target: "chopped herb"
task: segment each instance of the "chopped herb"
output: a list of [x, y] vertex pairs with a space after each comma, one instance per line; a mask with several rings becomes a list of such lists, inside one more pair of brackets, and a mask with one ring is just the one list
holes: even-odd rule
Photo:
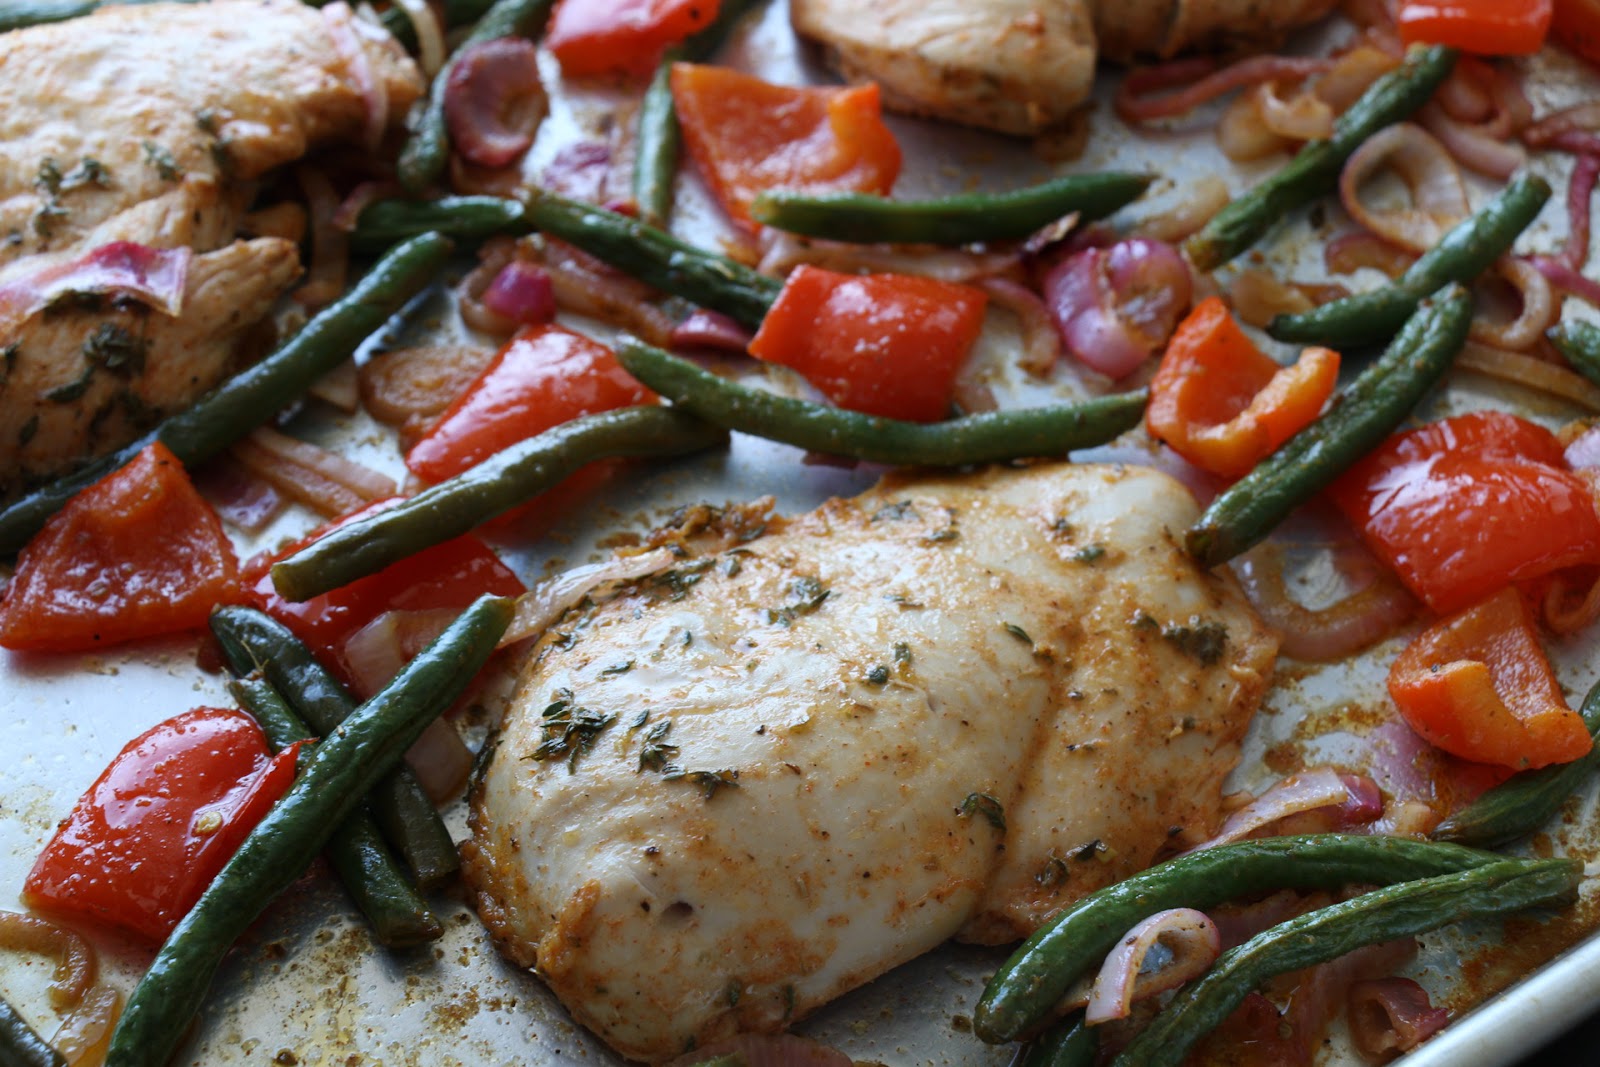
[[1103, 841], [1097, 838], [1073, 850], [1071, 854], [1073, 859], [1085, 862], [1094, 859], [1100, 854], [1109, 851]]
[[48, 237], [52, 231], [57, 220], [68, 217], [70, 212], [60, 204], [52, 194], [36, 211], [32, 220], [32, 225], [35, 233], [40, 237]]
[[685, 630], [681, 643], [681, 647], [685, 648], [692, 647], [694, 640], [693, 631]]
[[1085, 564], [1092, 564], [1102, 559], [1106, 554], [1106, 548], [1099, 544], [1091, 544], [1079, 550], [1072, 555], [1073, 561]]
[[925, 536], [922, 540], [926, 543], [937, 543], [953, 541], [959, 539], [959, 533], [952, 524]]
[[890, 677], [890, 670], [888, 666], [884, 665], [877, 665], [867, 674], [867, 680], [870, 684], [879, 685], [883, 685], [887, 683]]
[[892, 651], [892, 657], [897, 664], [909, 665], [912, 661], [912, 654], [909, 645], [900, 641], [894, 645]]
[[768, 623], [788, 628], [798, 618], [816, 611], [829, 596], [831, 592], [814, 577], [808, 576], [799, 576], [790, 583], [790, 591], [794, 599], [783, 607], [767, 612]]
[[229, 140], [217, 139], [210, 144], [208, 151], [214, 164], [222, 174], [231, 176], [234, 168], [234, 161]]
[[96, 367], [95, 363], [87, 361], [77, 379], [52, 388], [42, 394], [44, 399], [53, 403], [64, 404], [76, 401], [86, 393], [92, 383]]
[[967, 796], [957, 810], [958, 814], [963, 817], [969, 817], [976, 813], [981, 815], [995, 828], [1002, 831], [1006, 829], [1003, 807], [997, 799], [988, 794], [975, 792]]
[[616, 720], [615, 714], [597, 712], [574, 705], [571, 690], [557, 690], [556, 699], [543, 711], [541, 727], [545, 738], [534, 752], [532, 758], [541, 761], [554, 756], [566, 755], [569, 771], [573, 771], [579, 757], [592, 748], [599, 735]]
[[665, 740], [672, 727], [672, 720], [668, 719], [656, 723], [645, 733], [639, 757], [639, 771], [648, 770], [665, 772], [671, 769], [671, 762], [677, 756], [679, 749]]
[[1065, 883], [1070, 876], [1070, 871], [1065, 861], [1057, 855], [1052, 854], [1047, 860], [1044, 866], [1036, 874], [1034, 879], [1037, 884], [1046, 889], [1053, 889]]
[[197, 127], [209, 135], [216, 136], [219, 130], [216, 112], [210, 108], [202, 108], [196, 112], [195, 117]]
[[1071, 536], [1074, 529], [1069, 520], [1065, 517], [1057, 517], [1051, 524], [1049, 529], [1052, 534], [1065, 538]]
[[872, 514], [871, 521], [895, 521], [914, 520], [921, 517], [910, 500], [903, 500], [883, 507]]
[[175, 159], [167, 149], [153, 141], [145, 140], [142, 144], [146, 164], [155, 168], [160, 178], [165, 181], [176, 181], [183, 173], [177, 164]]
[[741, 983], [736, 979], [730, 979], [725, 991], [725, 997], [727, 1004], [731, 1007], [735, 1007], [739, 1002], [742, 991]]
[[1135, 616], [1132, 622], [1133, 628], [1137, 630], [1158, 631], [1162, 628], [1157, 620], [1147, 612], [1140, 610]]
[[1162, 637], [1187, 654], [1193, 656], [1205, 666], [1211, 666], [1220, 661], [1226, 649], [1227, 633], [1225, 625], [1213, 620], [1203, 620], [1198, 616], [1192, 616], [1187, 625], [1171, 624], [1162, 629]]
[[742, 561], [739, 554], [729, 554], [725, 560], [723, 568], [723, 573], [725, 577], [731, 578], [736, 576], [742, 571]]
[[18, 434], [18, 445], [26, 445], [35, 436], [39, 427], [39, 417], [36, 412], [22, 426]]
[[673, 781], [682, 780], [702, 787], [704, 798], [710, 800], [720, 788], [738, 788], [737, 778], [738, 772], [729, 770], [711, 771], [701, 770], [687, 771], [670, 766], [662, 768], [663, 779]]
[[660, 572], [649, 579], [649, 587], [660, 595], [664, 595], [669, 602], [683, 599], [703, 577], [705, 572], [714, 562], [714, 558], [706, 558], [695, 561], [680, 568], [675, 568]]
[[628, 727], [629, 731], [636, 730], [644, 725], [649, 721], [650, 713], [649, 709], [641, 709], [630, 723]]
[[102, 321], [83, 342], [81, 350], [84, 357], [89, 363], [125, 377], [132, 377], [142, 373], [149, 347], [148, 341], [116, 323]]
[[105, 166], [91, 157], [83, 157], [76, 168], [67, 174], [62, 182], [62, 190], [68, 190], [91, 185], [104, 188], [110, 185], [109, 172]]
[[635, 661], [631, 659], [630, 660], [609, 666], [601, 671], [601, 676], [612, 676], [624, 674], [631, 670], [635, 665]]
[[896, 604], [903, 609], [916, 609], [924, 606], [921, 602], [915, 601], [903, 594], [892, 593], [885, 595], [885, 599]]
[[1007, 622], [1003, 624], [1006, 631], [1013, 637], [1032, 646], [1034, 642], [1028, 633], [1022, 628], [1016, 624]]
[[35, 181], [35, 186], [45, 190], [53, 197], [61, 190], [63, 175], [54, 159], [47, 157], [40, 164]]
[[13, 342], [0, 349], [0, 363], [3, 363], [3, 370], [0, 370], [0, 384], [4, 383], [10, 376], [14, 369], [16, 361], [20, 353], [20, 343]]

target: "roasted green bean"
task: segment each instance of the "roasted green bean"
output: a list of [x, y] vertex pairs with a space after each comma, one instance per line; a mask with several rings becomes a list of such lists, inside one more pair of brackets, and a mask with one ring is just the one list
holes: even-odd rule
[[281, 596], [300, 601], [338, 587], [438, 543], [453, 538], [551, 488], [588, 463], [607, 458], [673, 456], [725, 444], [727, 432], [684, 411], [656, 406], [641, 406], [581, 417], [505, 449], [474, 467], [389, 508], [334, 529], [272, 568], [272, 580]]
[[[252, 608], [228, 605], [213, 612], [211, 625], [231, 666], [240, 673], [260, 671], [316, 733], [331, 736], [356, 709], [355, 701], [299, 640], [278, 621]], [[403, 764], [381, 778], [369, 799], [371, 815], [384, 836], [408, 863], [421, 887], [431, 888], [446, 882], [459, 868], [459, 857], [447, 828], [411, 770]]]
[[1600, 328], [1593, 323], [1581, 320], [1567, 320], [1550, 329], [1546, 336], [1577, 371], [1596, 384], [1600, 386]]
[[[397, 173], [402, 186], [413, 194], [420, 194], [437, 182], [444, 172], [450, 153], [449, 135], [444, 114], [445, 93], [456, 58], [452, 56], [433, 79], [415, 127], [401, 152], [397, 165]], [[479, 20], [461, 46], [456, 56], [477, 44], [507, 37], [525, 37], [536, 33], [553, 6], [554, 0], [497, 0]]]
[[1091, 1067], [1096, 1062], [1099, 1045], [1099, 1035], [1096, 1029], [1085, 1024], [1082, 1013], [1078, 1012], [1063, 1018], [1033, 1040], [1017, 1062], [1017, 1067]]
[[433, 232], [473, 245], [498, 234], [524, 234], [534, 229], [522, 204], [515, 200], [489, 196], [459, 196], [427, 201], [415, 201], [399, 199], [376, 201], [364, 209], [351, 236], [353, 245], [362, 252], [376, 253], [423, 233]]
[[54, 1048], [34, 1031], [9, 1002], [0, 996], [0, 1067], [65, 1067], [65, 1058]]
[[1275, 976], [1334, 959], [1360, 947], [1431, 931], [1467, 919], [1496, 917], [1540, 905], [1554, 904], [1575, 898], [1583, 865], [1572, 859], [1534, 861], [1504, 861], [1469, 870], [1390, 886], [1301, 916], [1274, 927], [1222, 955], [1208, 973], [1184, 989], [1113, 1061], [1114, 1067], [1177, 1067], [1200, 1038], [1220, 1024], [1255, 987]]
[[[325, 850], [329, 863], [370, 925], [377, 942], [397, 949], [416, 946], [440, 938], [444, 929], [387, 848], [369, 814], [360, 807], [337, 826]], [[230, 682], [230, 693], [258, 721], [274, 751], [316, 737], [271, 684], [261, 677], [251, 676]]]
[[336, 826], [351, 814], [382, 775], [392, 769], [430, 721], [444, 711], [487, 660], [513, 614], [509, 600], [482, 597], [386, 687], [314, 748], [290, 788], [254, 829], [161, 948], [118, 1021], [106, 1062], [109, 1067], [163, 1067], [179, 1044], [221, 960], [235, 940], [273, 900], [299, 877], [315, 854], [326, 845]]
[[1215, 499], [1186, 536], [1187, 551], [1204, 566], [1211, 567], [1224, 563], [1265, 538], [1292, 510], [1315, 495], [1395, 430], [1443, 375], [1467, 341], [1472, 311], [1472, 299], [1456, 285], [1421, 306], [1379, 359], [1375, 361], [1338, 395], [1325, 413]]
[[754, 220], [790, 232], [820, 238], [859, 243], [921, 243], [952, 245], [1021, 239], [1070, 214], [1078, 214], [1083, 222], [1104, 218], [1139, 197], [1153, 180], [1149, 176], [1125, 173], [1067, 175], [1012, 192], [967, 194], [922, 201], [903, 201], [857, 193], [809, 195], [780, 190], [758, 194], [750, 209]]
[[928, 425], [867, 415], [817, 403], [778, 396], [729, 381], [659, 349], [628, 338], [618, 346], [617, 358], [630, 373], [678, 406], [716, 425], [818, 452], [881, 463], [948, 466], [1030, 457], [1063, 457], [1072, 450], [1101, 444], [1138, 425], [1148, 397], [1143, 391], [1105, 397], [1074, 404], [975, 414]]
[[1285, 167], [1228, 205], [1184, 245], [1191, 261], [1202, 271], [1213, 270], [1245, 251], [1274, 225], [1292, 211], [1333, 190], [1347, 158], [1376, 132], [1408, 117], [1429, 100], [1453, 69], [1458, 54], [1453, 49], [1437, 46], [1412, 50], [1401, 67], [1380, 78], [1336, 121], [1332, 138], [1307, 144]]
[[1280, 341], [1324, 345], [1342, 350], [1389, 341], [1426, 297], [1453, 282], [1469, 284], [1510, 249], [1515, 240], [1537, 216], [1552, 193], [1549, 184], [1540, 177], [1524, 174], [1511, 181], [1486, 208], [1457, 225], [1397, 279], [1380, 289], [1333, 301], [1302, 313], [1276, 316], [1269, 326], [1269, 333]]
[[324, 310], [270, 356], [221, 385], [184, 412], [169, 417], [154, 430], [121, 449], [26, 494], [0, 510], [0, 556], [15, 554], [39, 528], [77, 492], [123, 466], [154, 440], [162, 441], [185, 465], [193, 465], [217, 453], [264, 422], [303, 393], [316, 380], [350, 356], [360, 344], [433, 279], [449, 255], [452, 243], [437, 234], [422, 234], [394, 248], [341, 299]]
[[1055, 1006], [1073, 983], [1099, 964], [1118, 939], [1139, 922], [1160, 911], [1177, 907], [1207, 908], [1234, 898], [1286, 888], [1331, 889], [1354, 883], [1384, 884], [1469, 870], [1502, 860], [1501, 856], [1464, 847], [1377, 836], [1328, 834], [1250, 840], [1189, 853], [1084, 897], [1027, 939], [990, 980], [974, 1014], [974, 1030], [985, 1041], [996, 1043], [1021, 1039], [1048, 1021]]
[[1434, 839], [1487, 848], [1496, 848], [1532, 833], [1552, 819], [1565, 801], [1600, 768], [1600, 683], [1586, 697], [1581, 713], [1596, 746], [1586, 755], [1568, 763], [1516, 774], [1441, 822], [1432, 835]]

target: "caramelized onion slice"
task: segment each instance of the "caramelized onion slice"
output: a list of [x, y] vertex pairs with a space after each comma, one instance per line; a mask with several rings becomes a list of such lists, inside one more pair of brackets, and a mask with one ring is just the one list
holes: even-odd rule
[[345, 514], [363, 505], [395, 494], [398, 488], [393, 480], [339, 454], [290, 437], [268, 427], [261, 427], [229, 448], [229, 453], [241, 466], [289, 497], [330, 518]]
[[604, 562], [576, 567], [535, 586], [519, 598], [514, 618], [499, 644], [503, 647], [541, 634], [570, 608], [599, 587], [611, 582], [636, 579], [671, 567], [680, 557], [669, 548], [660, 548], [636, 555], [619, 557]]
[[1458, 356], [1456, 362], [1456, 368], [1472, 371], [1564, 399], [1600, 413], [1600, 388], [1578, 373], [1562, 366], [1524, 354], [1469, 342]]
[[35, 916], [9, 911], [0, 911], [0, 949], [32, 953], [46, 956], [54, 961], [54, 972], [48, 994], [51, 1006], [59, 1011], [75, 1007], [82, 1001], [94, 982], [97, 974], [97, 961], [93, 949], [81, 935], [57, 924]]
[[[1405, 249], [1420, 254], [1434, 246], [1442, 235], [1471, 212], [1461, 172], [1439, 141], [1415, 123], [1399, 123], [1375, 134], [1351, 155], [1340, 176], [1340, 199], [1349, 214], [1364, 228]], [[1369, 207], [1361, 195], [1366, 182], [1385, 168], [1393, 170], [1406, 183], [1411, 195], [1411, 207], [1397, 211], [1378, 211]]]
[[1338, 772], [1332, 768], [1320, 767], [1288, 776], [1230, 816], [1216, 836], [1198, 847], [1195, 851], [1243, 840], [1270, 828], [1277, 832], [1304, 832], [1301, 827], [1282, 829], [1288, 819], [1314, 812], [1318, 813], [1321, 831], [1370, 823], [1383, 812], [1382, 795], [1370, 778]]
[[[1216, 925], [1203, 912], [1187, 908], [1159, 911], [1131, 929], [1110, 952], [1095, 979], [1086, 1008], [1085, 1022], [1093, 1026], [1129, 1016], [1132, 1003], [1177, 987], [1207, 970], [1221, 954], [1221, 942]], [[1153, 952], [1158, 948], [1164, 960], [1152, 970]]]
[[1264, 543], [1235, 561], [1232, 567], [1247, 598], [1267, 622], [1282, 635], [1281, 651], [1292, 658], [1316, 662], [1332, 662], [1343, 659], [1389, 636], [1414, 617], [1419, 609], [1416, 599], [1388, 573], [1376, 570], [1371, 581], [1358, 591], [1323, 609], [1309, 609], [1289, 596], [1284, 576], [1282, 547]]

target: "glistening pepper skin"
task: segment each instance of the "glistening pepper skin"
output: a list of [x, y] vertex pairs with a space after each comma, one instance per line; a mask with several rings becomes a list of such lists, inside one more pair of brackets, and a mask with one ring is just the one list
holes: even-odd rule
[[484, 597], [474, 604], [387, 687], [342, 724], [342, 728], [317, 745], [290, 790], [254, 830], [215, 881], [170, 936], [133, 993], [113, 1035], [106, 1062], [109, 1067], [163, 1067], [182, 1040], [212, 978], [231, 944], [279, 894], [289, 887], [381, 776], [394, 767], [430, 721], [446, 709], [490, 656], [514, 613], [510, 600]]

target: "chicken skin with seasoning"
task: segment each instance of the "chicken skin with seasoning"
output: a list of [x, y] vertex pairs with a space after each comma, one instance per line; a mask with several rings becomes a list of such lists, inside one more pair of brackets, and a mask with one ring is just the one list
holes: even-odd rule
[[834, 500], [722, 551], [693, 554], [671, 570], [597, 594], [542, 636], [473, 797], [467, 867], [480, 912], [503, 952], [542, 976], [577, 1018], [627, 1058], [657, 1063], [736, 1031], [779, 1031], [824, 1003], [953, 937], [993, 944], [1023, 936], [1065, 905], [1208, 833], [1217, 822], [1221, 786], [1270, 679], [1277, 644], [1230, 584], [1196, 569], [1175, 541], [1198, 513], [1183, 487], [1151, 469], [1054, 464], [939, 476], [893, 476], [859, 498]]
[[0, 497], [130, 441], [161, 416], [184, 408], [231, 373], [238, 346], [300, 274], [298, 250], [282, 238], [235, 239], [261, 177], [321, 146], [374, 141], [402, 118], [423, 87], [416, 67], [393, 40], [360, 27], [340, 5], [319, 11], [293, 0], [215, 0], [211, 3], [106, 7], [85, 18], [0, 34], [0, 354]]

